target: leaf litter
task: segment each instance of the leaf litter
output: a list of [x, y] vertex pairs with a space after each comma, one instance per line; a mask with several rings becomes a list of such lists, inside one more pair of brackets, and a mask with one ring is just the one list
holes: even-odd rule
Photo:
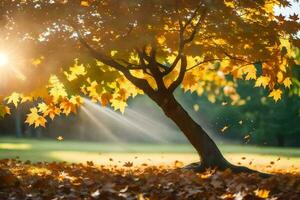
[[182, 169], [181, 161], [175, 161], [173, 165], [150, 166], [146, 164], [135, 167], [133, 162], [126, 162], [123, 167], [111, 165], [97, 165], [90, 161], [86, 163], [46, 162], [31, 163], [29, 160], [25, 162], [14, 159], [4, 159], [0, 161], [0, 200], [27, 199], [35, 200], [46, 199], [52, 200], [71, 199], [82, 199], [91, 200], [95, 199], [120, 200], [165, 200], [202, 199], [212, 200], [216, 199], [235, 200], [253, 200], [260, 199], [279, 200], [281, 199], [298, 200], [300, 196], [300, 174], [292, 171], [271, 171], [275, 175], [268, 178], [262, 178], [256, 174], [235, 174], [228, 170], [224, 171], [208, 170], [203, 173], [196, 173]]

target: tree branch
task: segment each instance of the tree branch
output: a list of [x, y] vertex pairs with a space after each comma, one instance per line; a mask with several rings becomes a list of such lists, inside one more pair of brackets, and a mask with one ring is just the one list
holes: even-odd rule
[[[153, 78], [154, 78], [158, 88], [158, 90], [165, 90], [166, 88], [163, 79], [163, 75], [161, 71], [159, 70], [156, 59], [156, 49], [153, 47], [151, 50], [149, 58], [150, 58], [149, 60], [148, 67], [151, 73]], [[144, 49], [141, 55], [143, 59], [147, 55]]]
[[83, 38], [79, 31], [76, 30], [79, 40], [84, 47], [86, 47], [86, 48], [94, 58], [111, 67], [123, 73], [124, 76], [132, 83], [137, 87], [141, 89], [146, 93], [148, 94], [152, 94], [155, 92], [154, 91], [145, 79], [141, 79], [134, 76], [130, 73], [129, 69], [117, 62], [108, 56], [105, 55], [96, 50], [87, 43]]
[[193, 30], [191, 34], [188, 38], [184, 40], [184, 44], [186, 44], [193, 41], [194, 38], [198, 30], [201, 23], [202, 22], [204, 21], [207, 11], [207, 9], [204, 9], [204, 10], [201, 15], [195, 26], [193, 26]]
[[[160, 67], [165, 71], [169, 69], [169, 67], [163, 64], [158, 62], [159, 61], [154, 61], [156, 62], [154, 63]], [[143, 54], [144, 58], [147, 62], [150, 62], [150, 58], [151, 60], [150, 56], [149, 56], [145, 54], [144, 55]]]
[[187, 69], [186, 68], [186, 72], [195, 68], [205, 63], [216, 61], [222, 61], [227, 59], [207, 59], [209, 60], [205, 60], [197, 63], [191, 67]]
[[169, 91], [169, 92], [173, 93], [176, 88], [182, 83], [186, 70], [187, 66], [187, 60], [186, 56], [181, 56], [181, 66], [179, 74], [176, 80], [170, 85], [168, 89]]
[[126, 64], [126, 68], [130, 70], [139, 70], [144, 68], [142, 66], [137, 64], [131, 63], [123, 59], [116, 59], [120, 61], [120, 62], [124, 62], [122, 63]]
[[186, 39], [184, 39], [184, 33], [187, 26], [192, 23], [192, 20], [196, 17], [198, 12], [200, 8], [200, 6], [198, 6], [195, 10], [190, 19], [183, 25], [183, 24], [179, 19], [180, 30], [179, 37], [179, 41], [178, 54], [172, 64], [163, 74], [164, 76], [168, 74], [174, 70], [182, 56], [181, 54], [183, 53], [184, 47], [185, 45], [193, 40], [200, 25], [203, 21], [207, 12], [207, 9], [204, 10], [196, 24], [190, 36]]
[[148, 69], [147, 63], [146, 65], [144, 58], [145, 60], [143, 53], [137, 48], [135, 49], [138, 55], [142, 68], [144, 73], [148, 74], [149, 76], [153, 76], [152, 75], [151, 73], [147, 71]]

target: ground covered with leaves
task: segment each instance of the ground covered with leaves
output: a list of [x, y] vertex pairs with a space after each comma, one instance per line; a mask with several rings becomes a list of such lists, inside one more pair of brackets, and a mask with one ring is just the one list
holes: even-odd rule
[[213, 200], [216, 199], [231, 199], [238, 200], [247, 199], [251, 200], [260, 199], [270, 199], [274, 200], [279, 199], [299, 199], [300, 195], [300, 174], [294, 173], [286, 173], [278, 172], [269, 178], [262, 178], [255, 174], [233, 174], [229, 170], [222, 172], [212, 170], [199, 174], [188, 171], [178, 168], [178, 162], [174, 162], [174, 166], [147, 166], [146, 164], [139, 166], [135, 166], [130, 162], [125, 163], [123, 167], [113, 166], [100, 166], [90, 162], [82, 164], [71, 164], [63, 162], [59, 163], [55, 162], [32, 163], [11, 159], [0, 160], [0, 199], [30, 199], [34, 200], [39, 199], [50, 199], [54, 200], [65, 199], [99, 199], [118, 200], [129, 199], [148, 200], [205, 199]]

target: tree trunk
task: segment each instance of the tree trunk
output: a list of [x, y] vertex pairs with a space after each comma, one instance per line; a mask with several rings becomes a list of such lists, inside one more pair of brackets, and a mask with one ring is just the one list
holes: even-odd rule
[[[219, 170], [224, 170], [229, 168], [235, 172], [245, 172], [252, 173], [257, 171], [252, 170], [245, 167], [237, 166], [233, 165], [226, 160], [215, 143], [197, 122], [195, 122], [183, 107], [178, 103], [173, 94], [169, 94], [165, 93], [164, 95], [150, 96], [151, 99], [155, 101], [160, 108], [164, 111], [165, 115], [171, 119], [179, 128], [196, 150], [200, 157], [201, 162], [192, 164], [186, 167], [196, 171], [204, 171], [209, 168], [216, 168]], [[269, 175], [260, 173], [260, 174], [266, 177]]]
[[15, 134], [17, 138], [18, 138], [22, 137], [23, 133], [22, 132], [22, 128], [21, 111], [16, 109], [15, 120]]
[[222, 155], [215, 143], [202, 128], [199, 124], [195, 122], [179, 103], [177, 101], [173, 95], [165, 95], [161, 98], [159, 97], [153, 99], [165, 113], [165, 115], [173, 121], [183, 133], [196, 150], [200, 157], [201, 161], [201, 166], [207, 168], [213, 167], [217, 167], [222, 169], [227, 168], [229, 163], [226, 160]]

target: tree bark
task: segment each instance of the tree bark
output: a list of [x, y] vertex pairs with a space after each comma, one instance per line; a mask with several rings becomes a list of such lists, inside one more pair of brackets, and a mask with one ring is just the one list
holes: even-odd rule
[[187, 166], [187, 168], [199, 172], [204, 171], [209, 168], [213, 169], [224, 170], [230, 168], [233, 172], [237, 172], [258, 173], [264, 177], [269, 177], [269, 175], [255, 171], [245, 167], [240, 166], [236, 166], [228, 162], [224, 157], [215, 143], [197, 122], [195, 122], [187, 112], [178, 102], [172, 93], [166, 93], [154, 96], [150, 96], [151, 99], [156, 102], [159, 107], [164, 111], [165, 115], [173, 121], [178, 127], [186, 137], [196, 150], [200, 157], [200, 163], [193, 163]]
[[215, 143], [209, 136], [202, 128], [199, 124], [194, 121], [184, 108], [180, 105], [172, 94], [167, 94], [169, 95], [164, 94], [156, 97], [151, 97], [163, 111], [167, 117], [171, 119], [178, 127], [186, 137], [196, 150], [200, 157], [201, 163], [201, 167], [207, 168], [211, 168], [218, 167], [219, 169], [223, 169], [228, 168], [229, 164], [223, 156]]

